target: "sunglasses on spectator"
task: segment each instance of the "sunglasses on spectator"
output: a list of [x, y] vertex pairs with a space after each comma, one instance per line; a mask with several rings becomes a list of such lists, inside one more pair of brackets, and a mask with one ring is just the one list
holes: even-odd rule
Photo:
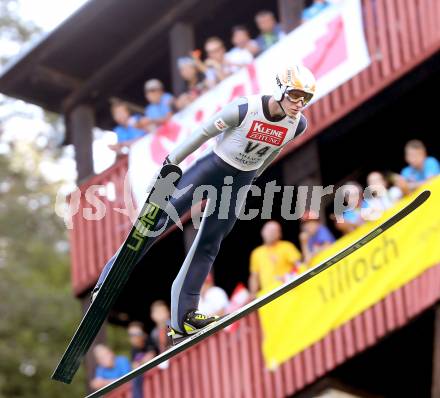
[[151, 89], [146, 89], [145, 91], [146, 93], [151, 92], [155, 92], [163, 90], [160, 88], [149, 88]]
[[290, 101], [295, 103], [300, 101], [301, 100], [303, 101], [304, 105], [305, 105], [310, 102], [313, 96], [313, 94], [305, 92], [301, 90], [294, 89], [287, 92], [286, 93], [287, 97]]

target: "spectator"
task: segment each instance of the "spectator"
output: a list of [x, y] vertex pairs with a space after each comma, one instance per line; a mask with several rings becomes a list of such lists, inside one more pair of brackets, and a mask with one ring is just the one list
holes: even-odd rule
[[213, 87], [220, 82], [233, 73], [233, 68], [227, 60], [225, 47], [223, 42], [220, 38], [216, 37], [211, 37], [206, 40], [205, 45], [205, 49], [207, 56], [207, 58], [204, 63], [204, 71], [206, 78], [206, 83], [209, 88]]
[[106, 346], [98, 343], [94, 348], [93, 352], [98, 365], [95, 371], [95, 378], [90, 383], [91, 389], [97, 390], [109, 384], [115, 380], [131, 371], [131, 367], [128, 358], [121, 356], [115, 356], [113, 352]]
[[440, 166], [438, 160], [433, 157], [427, 156], [427, 151], [425, 146], [421, 140], [409, 140], [405, 146], [405, 159], [408, 164], [401, 172], [400, 176], [395, 174], [394, 178], [394, 182], [406, 195], [415, 190], [428, 180], [436, 175], [440, 174]]
[[111, 113], [113, 118], [117, 125], [114, 130], [117, 136], [117, 144], [109, 145], [109, 148], [115, 151], [119, 155], [127, 154], [130, 146], [136, 141], [144, 136], [146, 133], [138, 128], [137, 129], [139, 118], [131, 115], [127, 104], [119, 101], [111, 104]]
[[345, 184], [345, 202], [350, 205], [348, 209], [344, 210], [342, 214], [342, 220], [338, 220], [334, 215], [331, 217], [335, 222], [335, 227], [343, 234], [347, 234], [355, 230], [358, 226], [362, 225], [364, 221], [361, 215], [362, 193], [362, 189], [361, 185], [354, 181], [350, 181]]
[[250, 301], [250, 293], [246, 286], [241, 282], [239, 282], [234, 289], [230, 297], [228, 306], [225, 311], [227, 313], [231, 313], [242, 307], [244, 305]]
[[276, 281], [278, 281], [294, 269], [297, 261], [301, 259], [301, 254], [291, 242], [281, 240], [282, 236], [281, 225], [275, 221], [269, 221], [262, 226], [261, 235], [263, 240], [263, 244], [252, 251], [250, 259], [250, 267], [249, 290], [252, 298], [254, 298], [259, 290], [265, 289], [269, 287]]
[[285, 34], [282, 30], [280, 26], [277, 22], [274, 15], [271, 11], [265, 10], [257, 13], [255, 17], [255, 21], [260, 33], [256, 40], [260, 53], [266, 50], [281, 39]]
[[299, 236], [304, 262], [308, 262], [319, 252], [331, 245], [336, 240], [328, 228], [320, 222], [319, 215], [312, 211], [307, 211], [301, 219], [301, 232]]
[[145, 96], [149, 104], [146, 106], [144, 116], [141, 120], [141, 125], [144, 129], [148, 129], [160, 127], [164, 123], [171, 118], [173, 111], [172, 112], [174, 99], [170, 93], [165, 92], [161, 81], [157, 79], [151, 79], [146, 82], [144, 88]]
[[155, 324], [155, 326], [150, 334], [151, 340], [156, 348], [157, 352], [160, 353], [166, 350], [169, 344], [168, 341], [167, 330], [168, 332], [168, 325], [170, 318], [170, 312], [168, 307], [166, 303], [161, 300], [157, 300], [151, 304], [150, 310], [150, 314], [151, 318]]
[[232, 28], [232, 36], [231, 41], [234, 46], [231, 50], [227, 52], [226, 57], [227, 61], [231, 64], [235, 71], [248, 64], [252, 63], [255, 55], [257, 54], [259, 50], [258, 45], [255, 40], [251, 40], [250, 34], [248, 30], [244, 25], [238, 25]]
[[186, 86], [184, 92], [176, 99], [175, 104], [177, 109], [180, 110], [187, 106], [203, 93], [205, 90], [204, 77], [203, 73], [198, 70], [196, 62], [193, 58], [189, 57], [182, 57], [178, 59], [178, 66], [180, 74], [184, 81]]
[[[131, 322], [128, 326], [128, 334], [131, 347], [131, 358], [132, 366], [134, 369], [138, 367], [142, 364], [150, 360], [156, 356], [156, 351], [154, 346], [149, 341], [147, 333], [144, 330], [143, 324], [139, 322]], [[133, 380], [133, 385], [132, 398], [143, 398], [143, 376], [139, 376]]]
[[382, 172], [374, 171], [367, 175], [367, 184], [371, 197], [365, 199], [362, 204], [362, 211], [364, 219], [373, 220], [378, 219], [382, 214], [386, 210], [393, 206], [402, 196], [401, 190], [395, 186], [389, 187], [387, 182]]
[[321, 12], [325, 9], [330, 6], [329, 2], [325, 0], [314, 0], [312, 4], [308, 7], [303, 10], [302, 17], [302, 21], [303, 23], [308, 21], [312, 19]]
[[133, 369], [137, 367], [153, 358], [156, 354], [155, 347], [149, 339], [148, 335], [145, 331], [142, 323], [134, 321], [129, 324], [127, 329], [130, 343], [132, 351], [131, 352]]
[[213, 315], [217, 315], [221, 316], [225, 314], [229, 303], [228, 297], [226, 293], [223, 289], [219, 287], [214, 285], [213, 275], [209, 273], [202, 287], [201, 292], [199, 304], [199, 311], [209, 316]]

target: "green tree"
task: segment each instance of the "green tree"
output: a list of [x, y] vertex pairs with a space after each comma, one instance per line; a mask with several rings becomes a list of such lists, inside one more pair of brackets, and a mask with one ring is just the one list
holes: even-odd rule
[[0, 397], [77, 397], [83, 395], [85, 383], [83, 371], [78, 375], [70, 387], [50, 380], [50, 376], [74, 329], [80, 319], [81, 311], [79, 302], [73, 298], [70, 281], [68, 246], [62, 221], [54, 213], [55, 193], [59, 186], [52, 184], [48, 184], [38, 172], [30, 173], [19, 168], [23, 163], [23, 154], [13, 151], [8, 155], [0, 155], [0, 289], [2, 296], [0, 303]]
[[[18, 46], [29, 41], [34, 36], [38, 35], [41, 31], [36, 25], [29, 21], [25, 22], [21, 20], [19, 13], [19, 9], [20, 4], [18, 0], [0, 0], [0, 22], [1, 34], [0, 39], [4, 42], [8, 41], [10, 42], [17, 43]], [[8, 60], [8, 56], [0, 53], [0, 60], [2, 64]]]

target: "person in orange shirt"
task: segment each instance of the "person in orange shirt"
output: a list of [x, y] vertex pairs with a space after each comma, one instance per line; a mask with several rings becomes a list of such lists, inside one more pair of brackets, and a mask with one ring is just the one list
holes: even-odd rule
[[282, 280], [284, 276], [294, 270], [296, 262], [301, 259], [301, 254], [294, 244], [288, 241], [282, 240], [282, 234], [281, 225], [277, 222], [272, 220], [265, 223], [261, 231], [261, 235], [263, 240], [263, 244], [252, 251], [250, 258], [250, 275], [248, 284], [251, 298], [255, 298], [258, 291], [270, 287], [274, 282]]

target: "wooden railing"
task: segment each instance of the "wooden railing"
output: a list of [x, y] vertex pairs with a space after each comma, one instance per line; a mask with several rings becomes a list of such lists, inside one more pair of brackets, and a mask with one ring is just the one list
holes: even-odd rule
[[[261, 332], [257, 314], [253, 313], [241, 320], [238, 329], [234, 332], [222, 331], [171, 360], [167, 369], [156, 368], [144, 375], [144, 398], [151, 398], [279, 398], [289, 396], [315, 381], [340, 364], [374, 344], [385, 335], [404, 325], [411, 319], [440, 299], [440, 265], [430, 269], [347, 323], [331, 332], [324, 338], [286, 362], [274, 370], [266, 370], [261, 352]], [[132, 385], [127, 383], [106, 397], [110, 398], [130, 398]]]
[[[78, 295], [84, 292], [95, 283], [101, 269], [109, 258], [113, 255], [125, 238], [131, 226], [130, 218], [116, 209], [126, 209], [126, 193], [124, 196], [124, 185], [129, 181], [126, 177], [128, 168], [128, 159], [124, 157], [104, 172], [93, 177], [80, 187], [81, 194], [78, 211], [72, 218], [73, 227], [70, 231], [71, 255], [72, 267], [71, 267], [73, 290]], [[98, 197], [105, 207], [105, 215], [98, 220], [87, 220], [84, 214], [84, 210], [96, 212], [96, 208], [90, 204], [90, 200], [87, 196], [87, 192], [91, 192], [94, 196]], [[69, 200], [73, 200], [73, 194]]]

